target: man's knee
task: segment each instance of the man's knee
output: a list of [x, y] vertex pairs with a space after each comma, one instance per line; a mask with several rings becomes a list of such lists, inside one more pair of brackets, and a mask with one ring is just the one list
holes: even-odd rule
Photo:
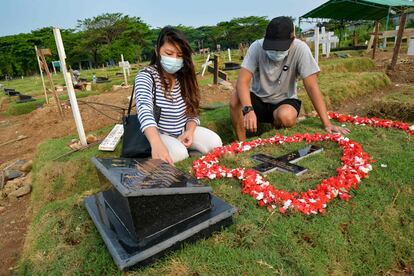
[[296, 122], [297, 117], [297, 113], [296, 109], [291, 106], [285, 105], [281, 105], [278, 109], [274, 111], [275, 126], [278, 127], [286, 127], [286, 128], [294, 126]]
[[288, 128], [294, 126], [296, 122], [296, 116], [292, 116], [288, 114], [284, 114], [279, 117], [279, 122], [282, 127]]

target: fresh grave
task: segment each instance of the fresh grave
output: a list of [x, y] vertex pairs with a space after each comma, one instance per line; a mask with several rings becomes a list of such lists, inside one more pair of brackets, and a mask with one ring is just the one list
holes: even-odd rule
[[[324, 213], [328, 202], [332, 201], [338, 196], [344, 200], [349, 200], [351, 188], [357, 189], [358, 183], [367, 176], [372, 169], [370, 156], [362, 150], [362, 146], [353, 141], [338, 134], [297, 134], [290, 136], [284, 136], [277, 134], [275, 136], [265, 139], [257, 139], [252, 141], [236, 143], [223, 147], [218, 148], [197, 160], [193, 161], [193, 169], [197, 179], [209, 178], [212, 179], [227, 177], [231, 178], [235, 177], [241, 180], [242, 192], [255, 198], [260, 206], [266, 206], [270, 210], [276, 209], [279, 205], [279, 210], [282, 214], [288, 209], [294, 209], [307, 215]], [[314, 188], [302, 193], [279, 190], [274, 187], [261, 175], [255, 169], [246, 169], [242, 167], [231, 169], [219, 164], [219, 158], [226, 154], [236, 154], [248, 151], [257, 147], [270, 144], [297, 143], [304, 141], [308, 142], [325, 141], [329, 141], [337, 143], [343, 150], [343, 154], [342, 158], [343, 166], [337, 169], [337, 176], [325, 179]]]
[[110, 158], [93, 158], [92, 161], [96, 167], [100, 181], [105, 186], [109, 186], [109, 189], [96, 195], [91, 196], [85, 199], [85, 204], [88, 211], [115, 262], [121, 270], [125, 269], [137, 264], [143, 265], [151, 262], [169, 250], [179, 247], [182, 242], [187, 242], [207, 236], [216, 231], [231, 224], [233, 215], [237, 210], [213, 195], [211, 187], [198, 183], [196, 179], [186, 175], [174, 167], [160, 160], [144, 159]]
[[[308, 134], [297, 134], [290, 136], [284, 136], [277, 134], [273, 137], [265, 139], [259, 139], [247, 142], [234, 143], [230, 145], [217, 148], [213, 151], [193, 162], [193, 170], [197, 179], [207, 178], [212, 179], [217, 179], [226, 177], [231, 178], [235, 177], [241, 180], [242, 192], [255, 198], [260, 206], [266, 206], [270, 211], [280, 206], [279, 211], [284, 214], [287, 209], [294, 209], [306, 215], [324, 213], [328, 203], [338, 197], [343, 200], [350, 200], [350, 189], [357, 189], [361, 179], [366, 178], [372, 169], [370, 156], [362, 150], [362, 146], [356, 142], [337, 134]], [[263, 145], [270, 144], [297, 143], [303, 141], [309, 142], [322, 141], [331, 141], [337, 143], [343, 150], [342, 167], [337, 168], [337, 175], [323, 180], [316, 187], [305, 192], [289, 192], [276, 189], [261, 175], [254, 169], [237, 168], [231, 169], [219, 164], [219, 158], [226, 154], [236, 154], [247, 151]], [[376, 118], [368, 118], [328, 112], [330, 118], [339, 122], [348, 122], [357, 125], [399, 129], [410, 135], [414, 134], [414, 125], [396, 121]]]

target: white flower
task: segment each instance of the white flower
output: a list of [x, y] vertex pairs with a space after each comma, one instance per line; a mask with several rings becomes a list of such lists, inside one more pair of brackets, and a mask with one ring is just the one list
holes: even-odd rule
[[387, 166], [387, 164], [381, 164], [382, 169], [383, 168], [386, 168]]
[[262, 200], [264, 198], [264, 194], [265, 193], [261, 192], [257, 195], [256, 200]]
[[288, 200], [284, 202], [284, 206], [283, 207], [284, 209], [288, 209], [292, 202], [291, 200]]
[[414, 125], [413, 125], [409, 127], [409, 130], [414, 131]]

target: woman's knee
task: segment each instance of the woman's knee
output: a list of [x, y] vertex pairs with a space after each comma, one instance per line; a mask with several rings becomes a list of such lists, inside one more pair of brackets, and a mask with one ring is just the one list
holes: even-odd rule
[[181, 161], [189, 157], [189, 155], [186, 147], [179, 141], [176, 138], [165, 135], [161, 134], [163, 135], [160, 135], [161, 139], [166, 147], [169, 153], [171, 158], [174, 163]]
[[214, 148], [219, 147], [223, 145], [222, 141], [219, 135], [216, 133], [206, 128], [202, 127], [197, 127], [194, 136], [193, 142], [193, 146], [192, 147], [198, 151], [199, 151], [204, 154], [208, 152], [213, 150]]

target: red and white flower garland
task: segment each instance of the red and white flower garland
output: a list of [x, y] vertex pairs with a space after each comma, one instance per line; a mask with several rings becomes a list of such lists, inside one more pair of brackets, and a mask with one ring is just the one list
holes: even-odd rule
[[[213, 179], [225, 177], [234, 177], [241, 180], [242, 192], [255, 198], [260, 206], [266, 206], [271, 210], [279, 206], [279, 210], [282, 214], [289, 208], [297, 210], [307, 215], [320, 213], [324, 213], [327, 203], [331, 201], [338, 196], [344, 200], [349, 200], [351, 188], [356, 189], [358, 184], [363, 178], [367, 177], [368, 172], [372, 170], [371, 159], [368, 154], [362, 151], [362, 146], [353, 141], [338, 134], [297, 134], [290, 136], [282, 136], [277, 133], [274, 137], [263, 139], [259, 139], [247, 142], [234, 143], [227, 146], [217, 148], [213, 151], [193, 162], [193, 168], [195, 175], [198, 179], [206, 178]], [[344, 165], [337, 169], [337, 175], [331, 178], [325, 179], [313, 189], [301, 193], [279, 190], [273, 187], [264, 177], [254, 170], [242, 168], [229, 169], [223, 165], [219, 165], [219, 158], [225, 154], [235, 154], [247, 151], [262, 145], [270, 144], [295, 143], [303, 141], [309, 142], [322, 141], [329, 141], [336, 142], [343, 150], [342, 163]]]
[[336, 113], [337, 112], [328, 112], [328, 115], [330, 118], [339, 122], [347, 122], [352, 123], [356, 125], [366, 125], [375, 127], [390, 128], [394, 128], [402, 130], [406, 132], [410, 135], [414, 135], [414, 125], [410, 126], [409, 124], [401, 122], [384, 119], [362, 117]]

